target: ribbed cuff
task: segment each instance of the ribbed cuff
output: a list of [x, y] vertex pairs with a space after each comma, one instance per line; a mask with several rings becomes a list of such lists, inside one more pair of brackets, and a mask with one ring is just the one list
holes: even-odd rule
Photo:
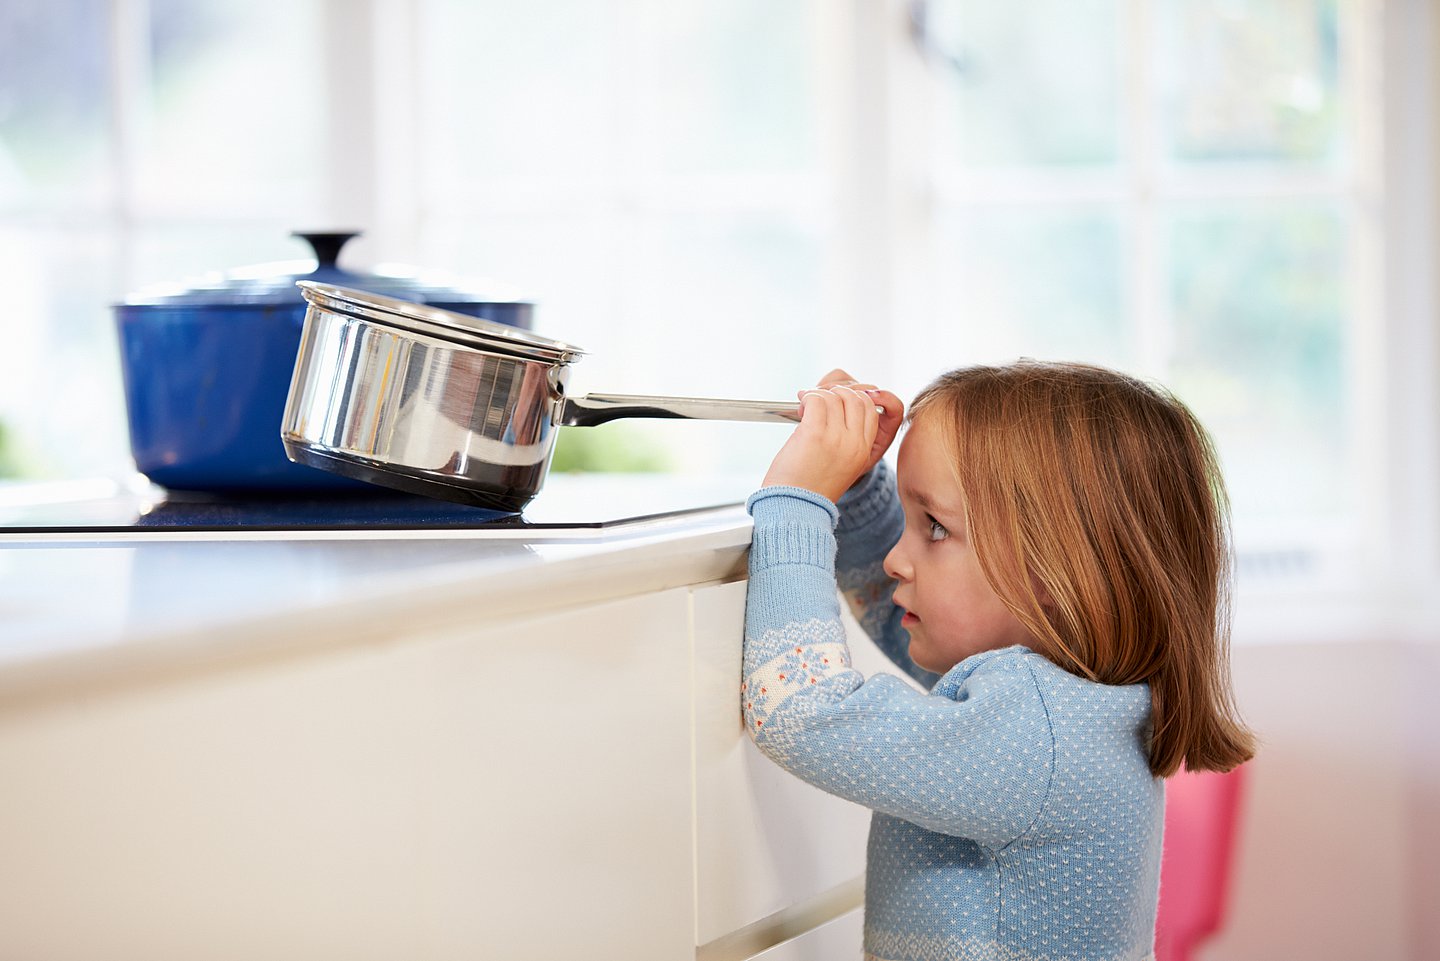
[[751, 571], [781, 564], [807, 564], [833, 571], [836, 543], [833, 531], [839, 513], [834, 504], [822, 496], [800, 488], [781, 486], [764, 487], [748, 499], [746, 507], [754, 519], [750, 561]]

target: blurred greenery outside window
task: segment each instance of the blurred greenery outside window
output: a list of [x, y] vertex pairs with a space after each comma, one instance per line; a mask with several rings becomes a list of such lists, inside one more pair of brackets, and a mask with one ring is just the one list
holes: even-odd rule
[[[0, 9], [0, 269], [19, 324], [0, 369], [1, 470], [40, 477], [123, 472], [128, 465], [123, 406], [108, 305], [132, 289], [213, 269], [302, 256], [285, 235], [295, 227], [364, 226], [354, 255], [500, 279], [536, 297], [539, 328], [590, 350], [576, 370], [579, 390], [782, 398], [837, 364], [912, 393], [946, 367], [1029, 356], [1100, 361], [1163, 381], [1194, 407], [1218, 437], [1239, 521], [1252, 531], [1345, 521], [1357, 511], [1354, 332], [1366, 319], [1354, 268], [1363, 237], [1353, 185], [1355, 111], [1366, 110], [1347, 67], [1359, 18], [1340, 0], [951, 0], [867, 6], [814, 0], [610, 0], [418, 0], [337, 4], [318, 0], [11, 0]], [[731, 471], [760, 475], [786, 430], [754, 425], [635, 423], [563, 432], [556, 469]]]

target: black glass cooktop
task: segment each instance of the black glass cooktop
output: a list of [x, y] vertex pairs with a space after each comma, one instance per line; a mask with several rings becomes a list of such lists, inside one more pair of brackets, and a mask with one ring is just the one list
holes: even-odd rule
[[321, 529], [442, 527], [447, 528], [525, 524], [519, 516], [410, 495], [267, 496], [255, 495], [208, 496], [183, 492], [168, 492], [163, 499], [138, 510], [128, 526], [149, 529], [199, 530], [210, 529]]
[[0, 489], [0, 534], [145, 531], [426, 530], [600, 528], [697, 510], [741, 503], [748, 492], [741, 486], [712, 480], [698, 485], [657, 476], [554, 477], [521, 514], [511, 514], [377, 488], [372, 492], [218, 493], [166, 491], [143, 482], [67, 482], [57, 485], [30, 484]]

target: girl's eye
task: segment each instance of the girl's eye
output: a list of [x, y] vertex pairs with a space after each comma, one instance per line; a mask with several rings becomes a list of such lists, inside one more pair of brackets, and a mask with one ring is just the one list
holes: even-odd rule
[[939, 522], [933, 518], [928, 518], [930, 526], [929, 537], [932, 542], [944, 540], [950, 535], [947, 529]]

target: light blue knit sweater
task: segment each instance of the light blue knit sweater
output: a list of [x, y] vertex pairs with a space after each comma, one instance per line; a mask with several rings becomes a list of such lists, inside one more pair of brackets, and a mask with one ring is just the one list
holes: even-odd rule
[[[762, 752], [805, 781], [872, 809], [865, 903], [865, 957], [890, 961], [1136, 961], [1151, 955], [1157, 898], [1163, 807], [1163, 784], [1149, 774], [1144, 748], [1150, 701], [1146, 686], [1109, 687], [1071, 675], [1025, 647], [1013, 647], [971, 656], [940, 678], [917, 668], [904, 652], [908, 641], [879, 563], [904, 527], [892, 477], [882, 463], [842, 500], [840, 512], [825, 498], [795, 488], [769, 487], [754, 494], [748, 505], [755, 522], [746, 619], [742, 705], [750, 732]], [[860, 623], [897, 665], [931, 689], [925, 695], [895, 676], [880, 673], [867, 680], [852, 669], [836, 594], [837, 578]]]

